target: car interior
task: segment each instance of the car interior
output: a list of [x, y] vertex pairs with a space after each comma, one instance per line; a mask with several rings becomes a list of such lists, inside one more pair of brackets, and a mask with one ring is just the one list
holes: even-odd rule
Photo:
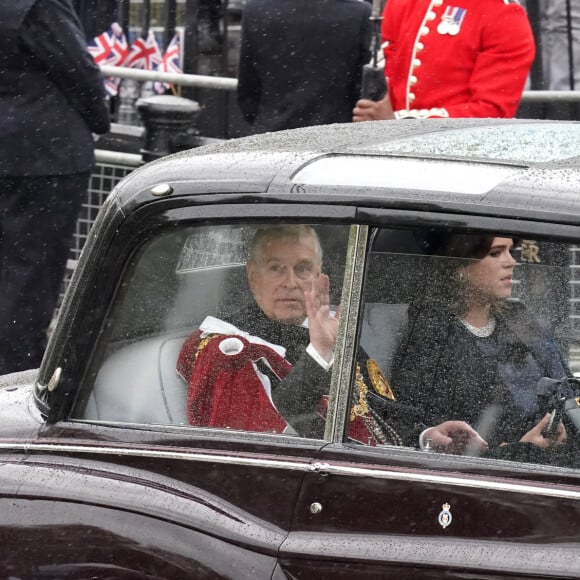
[[[176, 370], [176, 362], [183, 343], [205, 318], [235, 307], [251, 297], [246, 278], [245, 248], [255, 228], [248, 226], [190, 226], [159, 235], [147, 242], [131, 261], [102, 334], [94, 367], [92, 388], [84, 402], [77, 405], [74, 416], [87, 420], [152, 425], [188, 425], [187, 408], [187, 386]], [[363, 291], [360, 330], [360, 344], [370, 357], [376, 360], [385, 376], [389, 377], [394, 353], [406, 334], [409, 306], [418, 304], [429, 281], [429, 269], [436, 254], [436, 236], [433, 232], [383, 228], [372, 231]], [[519, 266], [515, 300], [524, 299], [544, 324], [552, 329], [566, 352], [570, 335], [569, 317], [547, 306], [543, 297], [568, 283], [566, 270], [553, 259], [541, 267], [531, 264]], [[349, 226], [324, 226], [317, 228], [325, 254], [325, 270], [331, 277], [331, 303], [338, 305], [342, 286]], [[222, 243], [207, 232], [221, 230]]]
[[[172, 232], [148, 243], [133, 259], [117, 297], [114, 308], [100, 342], [106, 345], [97, 358], [93, 385], [85, 405], [77, 405], [76, 415], [89, 420], [143, 424], [187, 425], [187, 386], [176, 371], [176, 362], [184, 341], [206, 318], [235, 308], [251, 297], [246, 275], [245, 248], [254, 228], [246, 226], [224, 226], [221, 245], [215, 247], [215, 236], [207, 235], [207, 228], [201, 227]], [[328, 259], [334, 303], [340, 302], [348, 230], [348, 226], [319, 226], [317, 230]]]
[[[244, 264], [224, 264], [193, 269], [179, 268], [175, 258], [179, 257], [185, 242], [182, 235], [177, 234], [165, 241], [165, 249], [173, 245], [173, 259], [166, 261], [169, 266], [164, 273], [147, 265], [148, 259], [139, 262], [133, 273], [127, 291], [122, 298], [123, 307], [118, 309], [119, 316], [111, 330], [106, 355], [100, 366], [84, 412], [85, 419], [130, 423], [173, 425], [187, 425], [186, 386], [176, 371], [176, 361], [184, 341], [199, 325], [205, 317], [220, 311], [232, 296], [247, 285]], [[155, 257], [155, 248], [149, 247], [148, 256]], [[156, 259], [157, 265], [165, 261]]]

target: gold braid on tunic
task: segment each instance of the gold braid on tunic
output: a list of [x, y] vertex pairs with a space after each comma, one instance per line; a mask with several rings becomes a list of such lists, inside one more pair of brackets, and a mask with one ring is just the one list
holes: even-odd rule
[[[359, 362], [356, 366], [355, 381], [354, 400], [356, 401], [351, 408], [350, 421], [354, 421], [357, 416], [363, 420], [369, 432], [375, 440], [377, 444], [386, 444], [398, 446], [402, 446], [403, 442], [401, 438], [393, 427], [383, 418], [376, 413], [368, 403], [367, 396], [369, 388], [364, 379]], [[387, 380], [374, 359], [367, 360], [367, 369], [373, 390], [383, 397], [393, 401], [395, 400], [394, 394]]]

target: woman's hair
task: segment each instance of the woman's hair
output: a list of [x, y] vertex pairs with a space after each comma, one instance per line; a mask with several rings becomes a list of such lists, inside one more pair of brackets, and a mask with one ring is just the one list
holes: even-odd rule
[[440, 247], [440, 255], [450, 257], [460, 258], [474, 260], [478, 260], [483, 258], [487, 255], [491, 248], [493, 241], [497, 236], [493, 235], [482, 235], [460, 234], [455, 234], [447, 237], [442, 243]]

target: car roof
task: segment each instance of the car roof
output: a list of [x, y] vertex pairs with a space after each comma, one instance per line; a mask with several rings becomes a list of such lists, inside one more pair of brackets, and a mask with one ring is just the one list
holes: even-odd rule
[[161, 159], [135, 171], [116, 188], [115, 195], [127, 213], [157, 198], [152, 192], [157, 185], [168, 183], [173, 197], [188, 197], [211, 194], [251, 195], [258, 198], [297, 201], [343, 203], [351, 205], [417, 208], [439, 211], [468, 211], [477, 213], [580, 224], [580, 122], [484, 119], [428, 119], [361, 123], [313, 127], [254, 136], [190, 150]]

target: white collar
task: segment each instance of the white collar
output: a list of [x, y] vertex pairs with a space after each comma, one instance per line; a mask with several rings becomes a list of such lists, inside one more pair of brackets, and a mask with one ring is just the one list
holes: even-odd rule
[[212, 316], [209, 316], [204, 319], [199, 328], [202, 331], [203, 335], [212, 334], [221, 334], [239, 336], [243, 337], [251, 343], [263, 345], [273, 349], [277, 353], [284, 358], [287, 350], [283, 347], [266, 341], [259, 337], [253, 336], [246, 332], [239, 329], [233, 325], [222, 320]]

